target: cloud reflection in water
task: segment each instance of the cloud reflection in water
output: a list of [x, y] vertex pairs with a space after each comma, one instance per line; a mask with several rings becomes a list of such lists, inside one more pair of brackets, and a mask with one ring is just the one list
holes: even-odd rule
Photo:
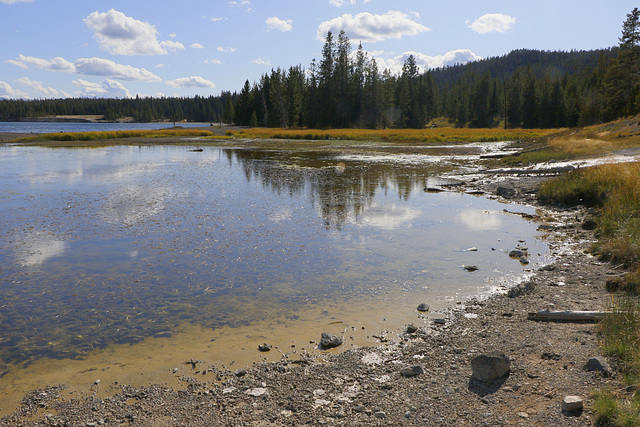
[[464, 225], [472, 231], [491, 231], [498, 230], [502, 227], [503, 221], [502, 214], [496, 211], [492, 211], [469, 209], [459, 214], [456, 220]]

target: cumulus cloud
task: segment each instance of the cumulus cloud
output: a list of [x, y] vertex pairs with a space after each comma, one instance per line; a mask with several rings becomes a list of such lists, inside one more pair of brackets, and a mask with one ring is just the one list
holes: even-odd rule
[[131, 98], [131, 94], [120, 82], [110, 79], [106, 79], [100, 83], [91, 82], [83, 79], [78, 79], [73, 81], [73, 85], [81, 89], [78, 93], [79, 96], [88, 97], [102, 97]]
[[473, 22], [467, 21], [468, 27], [472, 29], [475, 33], [484, 34], [492, 32], [505, 32], [511, 28], [516, 22], [516, 18], [508, 15], [498, 13], [496, 14], [486, 14], [480, 17]]
[[[347, 4], [355, 5], [357, 2], [357, 0], [329, 0], [329, 4], [336, 7], [341, 7]], [[365, 4], [369, 3], [370, 0], [364, 0], [363, 3]]]
[[412, 36], [431, 30], [411, 19], [407, 14], [397, 11], [389, 11], [382, 15], [365, 12], [356, 15], [346, 14], [328, 21], [321, 23], [317, 32], [317, 39], [324, 40], [328, 31], [336, 33], [343, 29], [347, 36], [352, 39], [359, 41], [372, 43], [392, 38], [400, 39], [404, 36]]
[[261, 57], [258, 58], [251, 61], [254, 63], [260, 65], [270, 66], [271, 64], [270, 60], [265, 59]]
[[251, 1], [247, 0], [241, 0], [239, 1], [231, 1], [230, 0], [229, 5], [233, 7], [237, 7], [241, 8], [245, 10], [245, 12], [249, 13], [253, 11], [251, 5]]
[[20, 84], [31, 89], [39, 94], [43, 95], [45, 97], [57, 97], [61, 94], [59, 91], [53, 88], [49, 87], [45, 87], [42, 82], [33, 80], [26, 77], [15, 80]]
[[93, 58], [84, 58], [78, 59], [75, 63], [77, 73], [81, 75], [107, 76], [124, 80], [134, 81], [155, 82], [162, 81], [159, 77], [143, 68], [137, 68], [127, 65], [118, 64], [110, 60], [95, 57]]
[[28, 94], [19, 90], [15, 89], [10, 85], [4, 81], [0, 81], [0, 99], [15, 99], [17, 98], [30, 99]]
[[198, 49], [202, 49], [205, 47], [202, 44], [198, 43], [194, 43], [190, 45], [191, 48]]
[[285, 20], [275, 17], [269, 17], [266, 21], [267, 26], [269, 30], [279, 30], [283, 32], [287, 32], [293, 30], [292, 23], [293, 22], [291, 19]]
[[20, 67], [26, 69], [31, 65], [44, 70], [51, 71], [75, 72], [81, 75], [88, 75], [107, 76], [127, 80], [132, 80], [150, 82], [162, 81], [159, 77], [144, 69], [137, 68], [127, 65], [118, 64], [110, 60], [98, 58], [81, 58], [73, 63], [60, 57], [57, 57], [50, 60], [27, 56], [20, 54], [16, 59], [4, 61]]
[[217, 51], [225, 53], [231, 53], [236, 51], [236, 48], [232, 47], [227, 48], [220, 46], [216, 48]]
[[94, 31], [94, 36], [97, 40], [101, 48], [115, 55], [162, 55], [172, 51], [185, 49], [183, 44], [173, 41], [158, 41], [157, 36], [157, 31], [155, 27], [147, 22], [140, 21], [127, 16], [121, 12], [112, 9], [102, 13], [95, 11], [84, 19], [85, 24]]
[[17, 3], [24, 2], [28, 3], [32, 1], [33, 0], [0, 0], [0, 3], [5, 4], [13, 4]]
[[218, 59], [207, 59], [206, 58], [205, 63], [210, 64], [222, 64], [222, 61]]
[[4, 61], [7, 63], [26, 69], [28, 69], [29, 64], [41, 69], [50, 71], [73, 72], [75, 71], [75, 65], [61, 57], [57, 57], [49, 60], [19, 54], [16, 59]]
[[341, 7], [347, 4], [355, 5], [356, 4], [356, 0], [330, 0], [329, 3], [331, 5], [337, 7]]
[[180, 88], [189, 88], [193, 87], [204, 88], [215, 88], [215, 84], [210, 81], [203, 78], [199, 76], [189, 76], [191, 77], [178, 78], [178, 79], [166, 81], [167, 84], [173, 87]]
[[389, 69], [392, 73], [397, 74], [402, 73], [402, 67], [406, 59], [411, 55], [413, 55], [419, 68], [423, 71], [429, 69], [468, 63], [482, 59], [482, 58], [471, 51], [467, 49], [460, 49], [448, 52], [442, 55], [430, 56], [419, 52], [411, 51], [404, 52], [403, 54], [388, 59], [376, 57], [376, 61], [380, 69]]

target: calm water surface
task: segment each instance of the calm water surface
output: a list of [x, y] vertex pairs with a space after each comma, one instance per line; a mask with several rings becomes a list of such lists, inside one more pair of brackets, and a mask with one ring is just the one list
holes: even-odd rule
[[[173, 123], [166, 122], [162, 123], [86, 123], [64, 122], [0, 122], [0, 132], [27, 133], [47, 133], [70, 132], [110, 131], [123, 130], [153, 130], [173, 127]], [[210, 123], [193, 123], [181, 122], [176, 124], [183, 127], [201, 127], [210, 125]]]
[[[204, 147], [204, 152], [192, 152], [186, 147], [113, 147], [93, 149], [50, 149], [49, 148], [0, 147], [0, 360], [4, 363], [27, 365], [42, 358], [83, 358], [93, 351], [119, 343], [136, 343], [152, 336], [163, 336], [185, 322], [209, 330], [278, 321], [281, 325], [303, 319], [310, 313], [366, 313], [371, 319], [404, 319], [408, 313], [414, 317], [416, 302], [426, 301], [436, 310], [458, 300], [512, 282], [548, 259], [548, 246], [536, 238], [536, 224], [503, 212], [506, 205], [487, 199], [453, 192], [425, 193], [423, 187], [437, 183], [435, 164], [414, 156], [409, 162], [393, 156], [344, 157], [332, 152], [276, 151]], [[523, 240], [529, 249], [531, 264], [525, 267], [506, 254]], [[478, 265], [479, 271], [467, 272], [462, 265]], [[532, 211], [518, 206], [510, 210]]]

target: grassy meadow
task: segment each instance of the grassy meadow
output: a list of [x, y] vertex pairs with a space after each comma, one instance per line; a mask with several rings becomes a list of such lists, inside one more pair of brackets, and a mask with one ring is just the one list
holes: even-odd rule
[[425, 143], [436, 144], [470, 142], [486, 142], [509, 141], [542, 137], [558, 131], [543, 129], [484, 129], [454, 128], [411, 129], [380, 129], [376, 130], [364, 129], [329, 129], [325, 130], [313, 129], [253, 128], [229, 131], [228, 135], [239, 138], [321, 141], [345, 141], [397, 143]]
[[139, 138], [147, 138], [151, 139], [173, 137], [207, 137], [212, 138], [217, 136], [208, 130], [188, 129], [170, 129], [146, 130], [128, 130], [110, 131], [88, 132], [69, 132], [49, 133], [26, 137], [18, 139], [17, 142], [30, 143], [57, 142], [85, 142], [112, 141], [124, 139]]

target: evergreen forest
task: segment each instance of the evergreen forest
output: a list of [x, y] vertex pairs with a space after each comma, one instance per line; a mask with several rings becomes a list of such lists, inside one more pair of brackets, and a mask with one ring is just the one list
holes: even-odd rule
[[338, 34], [328, 33], [318, 60], [313, 59], [307, 70], [300, 65], [273, 69], [253, 84], [247, 80], [239, 92], [223, 92], [218, 96], [181, 98], [163, 97], [158, 98], [102, 99], [80, 98], [27, 100], [0, 100], [0, 121], [61, 115], [104, 115], [108, 121], [128, 117], [141, 122], [161, 120], [233, 123], [237, 125], [291, 128], [423, 128], [445, 122], [460, 127], [550, 128], [584, 126], [640, 113], [640, 10], [636, 8], [628, 14], [623, 24], [618, 46], [607, 49], [587, 51], [556, 52], [521, 49], [505, 55], [465, 64], [421, 71], [412, 55], [405, 60], [401, 72], [396, 74], [378, 68], [375, 58], [369, 57], [360, 44], [354, 52], [351, 42], [343, 31]]

